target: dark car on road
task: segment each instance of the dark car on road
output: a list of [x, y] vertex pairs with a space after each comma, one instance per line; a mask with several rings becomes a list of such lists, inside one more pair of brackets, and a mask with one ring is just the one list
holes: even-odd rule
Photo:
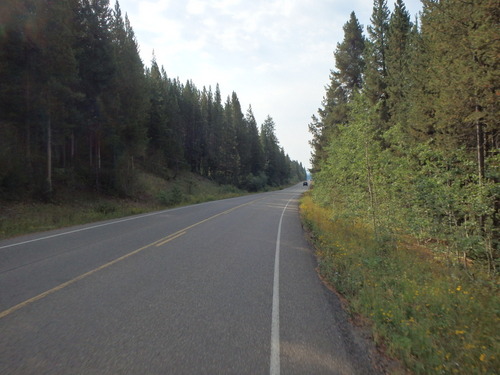
[[303, 186], [308, 186], [308, 182], [306, 181], [304, 181], [303, 184]]

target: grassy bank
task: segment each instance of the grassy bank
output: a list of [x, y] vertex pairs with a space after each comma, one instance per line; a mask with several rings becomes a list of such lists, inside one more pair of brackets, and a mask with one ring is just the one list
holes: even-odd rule
[[375, 241], [372, 232], [362, 223], [345, 222], [341, 220], [331, 221], [332, 212], [315, 204], [310, 196], [305, 195], [301, 202], [301, 213], [304, 223], [310, 231], [315, 245], [322, 277], [348, 300], [350, 313], [363, 316], [371, 324], [374, 340], [390, 355], [401, 360], [410, 371], [419, 374], [496, 374], [500, 368], [499, 318], [500, 300], [497, 280], [474, 269], [474, 278], [459, 269], [437, 262], [429, 250], [410, 239]]
[[232, 186], [217, 184], [194, 174], [188, 173], [182, 173], [169, 180], [162, 179], [156, 176], [141, 172], [134, 183], [134, 194], [130, 197], [115, 197], [86, 191], [62, 190], [55, 192], [52, 202], [42, 203], [37, 201], [9, 202], [0, 202], [0, 239], [2, 239], [24, 234], [103, 220], [116, 218], [158, 210], [176, 206], [192, 204], [238, 196], [247, 193]]

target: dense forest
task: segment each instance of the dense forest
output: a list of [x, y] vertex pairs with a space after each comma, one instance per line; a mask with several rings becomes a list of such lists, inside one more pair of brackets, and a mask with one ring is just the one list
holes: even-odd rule
[[104, 193], [125, 196], [133, 195], [135, 175], [138, 168], [165, 178], [174, 178], [179, 171], [190, 171], [221, 184], [229, 184], [252, 191], [271, 186], [278, 186], [306, 178], [306, 171], [300, 163], [290, 160], [275, 135], [275, 123], [270, 116], [258, 127], [250, 106], [244, 115], [238, 97], [234, 92], [223, 101], [219, 87], [198, 89], [192, 81], [181, 83], [178, 79], [170, 78], [153, 57], [150, 67], [144, 67], [138, 52], [138, 44], [127, 16], [123, 16], [118, 2], [111, 8], [108, 0], [1, 0], [0, 5], [0, 199], [22, 199], [28, 197], [49, 199], [58, 187], [96, 190]]
[[312, 136], [313, 155], [314, 201], [334, 209], [335, 217], [369, 225], [378, 239], [384, 240], [399, 235], [410, 235], [437, 247], [440, 253], [466, 267], [470, 262], [482, 261], [492, 273], [498, 270], [499, 254], [500, 165], [499, 58], [500, 42], [498, 36], [500, 5], [498, 0], [422, 0], [423, 9], [418, 20], [413, 22], [402, 0], [396, 0], [391, 13], [385, 0], [374, 0], [372, 14], [366, 35], [354, 12], [344, 27], [344, 37], [334, 51], [335, 63], [322, 105], [309, 126]]

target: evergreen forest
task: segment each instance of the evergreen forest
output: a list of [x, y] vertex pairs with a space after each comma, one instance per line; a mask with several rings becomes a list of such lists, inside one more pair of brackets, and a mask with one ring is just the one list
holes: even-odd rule
[[498, 330], [499, 283], [500, 187], [499, 38], [500, 4], [498, 0], [422, 0], [422, 12], [412, 21], [403, 0], [396, 0], [390, 11], [386, 0], [374, 0], [370, 23], [364, 30], [353, 11], [343, 28], [344, 36], [334, 50], [335, 68], [331, 70], [329, 83], [321, 106], [309, 125], [311, 134], [313, 187], [301, 200], [301, 214], [317, 250], [319, 272], [346, 300], [351, 317], [367, 324], [374, 340], [386, 355], [398, 359], [403, 368], [384, 368], [386, 373], [441, 374], [494, 374], [500, 369]]
[[251, 107], [243, 113], [237, 94], [222, 98], [219, 86], [200, 89], [190, 80], [184, 83], [169, 76], [153, 57], [150, 67], [145, 67], [139, 55], [139, 46], [128, 18], [122, 14], [118, 0], [112, 9], [108, 0], [1, 0], [0, 5], [0, 200], [40, 199], [49, 201], [58, 188], [89, 190], [120, 197], [133, 197], [136, 192], [136, 174], [139, 169], [169, 180], [185, 170], [221, 184], [232, 185], [244, 190], [257, 191], [306, 179], [306, 170], [300, 163], [291, 160], [280, 145], [275, 133], [275, 123], [269, 115], [259, 128]]
[[370, 227], [375, 238], [383, 241], [401, 236], [410, 236], [435, 248], [438, 255], [465, 267], [478, 261], [494, 274], [499, 268], [500, 188], [500, 165], [499, 60], [500, 42], [498, 37], [500, 8], [498, 0], [422, 0], [423, 9], [417, 20], [412, 20], [403, 0], [396, 0], [392, 11], [388, 9], [387, 0], [374, 0], [372, 15], [366, 33], [353, 12], [344, 27], [344, 39], [338, 43], [334, 52], [335, 63], [322, 105], [310, 124], [314, 186], [313, 198], [316, 203], [333, 209], [333, 220], [345, 220]]

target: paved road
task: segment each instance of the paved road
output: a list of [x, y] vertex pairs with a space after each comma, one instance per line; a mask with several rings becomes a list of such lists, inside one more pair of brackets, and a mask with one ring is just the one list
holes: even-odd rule
[[298, 215], [298, 198], [305, 188], [299, 185], [282, 191], [230, 199], [16, 238], [0, 242], [0, 374], [339, 374], [373, 374], [366, 350], [352, 335], [336, 298], [322, 286], [315, 272], [315, 260], [303, 235]]

